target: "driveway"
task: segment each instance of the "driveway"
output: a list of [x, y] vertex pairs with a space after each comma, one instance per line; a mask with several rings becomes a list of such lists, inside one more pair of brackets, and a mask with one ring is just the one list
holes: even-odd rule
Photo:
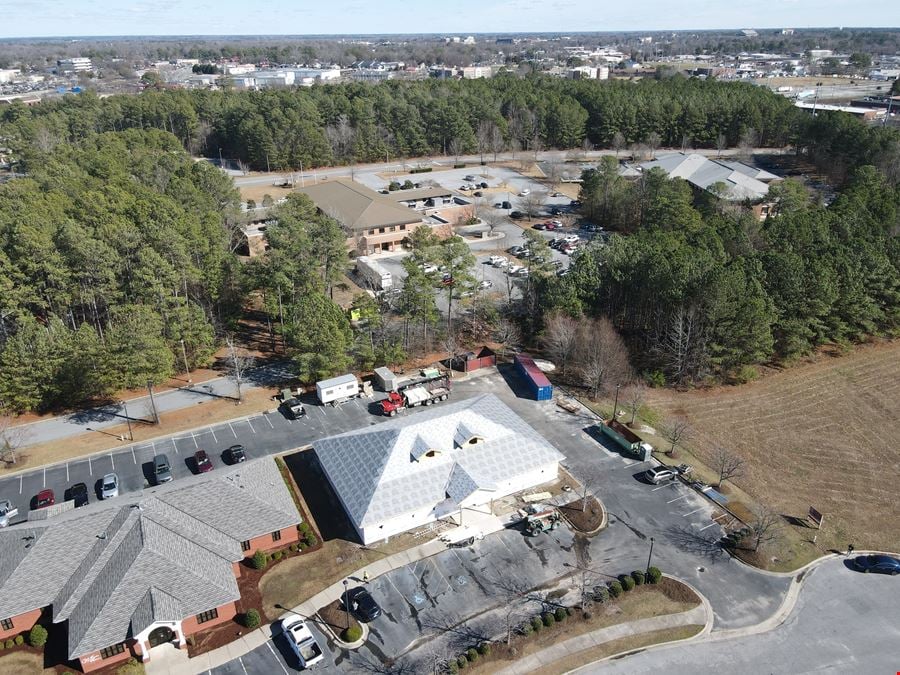
[[753, 675], [760, 672], [790, 675], [804, 673], [894, 673], [900, 669], [900, 586], [897, 579], [879, 575], [862, 575], [846, 568], [843, 560], [833, 560], [822, 564], [808, 575], [801, 590], [797, 605], [785, 623], [775, 630], [766, 633], [716, 641], [707, 641], [650, 651], [584, 668], [579, 673], [624, 673], [633, 674], [666, 672], [672, 674], [729, 673]]

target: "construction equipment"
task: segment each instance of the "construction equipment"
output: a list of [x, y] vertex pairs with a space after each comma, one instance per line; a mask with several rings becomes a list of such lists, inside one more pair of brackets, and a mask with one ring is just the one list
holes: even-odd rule
[[389, 392], [387, 397], [381, 401], [382, 412], [386, 415], [393, 416], [404, 409], [423, 405], [427, 406], [439, 401], [445, 400], [449, 397], [451, 389], [450, 379], [446, 376], [438, 374], [434, 376], [429, 372], [422, 380], [415, 381], [400, 387], [398, 391]]
[[541, 533], [554, 530], [561, 524], [561, 516], [557, 510], [553, 507], [526, 515], [524, 529], [526, 536], [536, 536]]

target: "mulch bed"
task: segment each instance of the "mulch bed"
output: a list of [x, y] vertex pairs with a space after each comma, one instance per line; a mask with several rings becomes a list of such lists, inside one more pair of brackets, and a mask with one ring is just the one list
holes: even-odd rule
[[559, 510], [573, 528], [581, 532], [587, 533], [591, 533], [597, 530], [601, 525], [603, 518], [603, 510], [598, 500], [594, 496], [589, 496], [587, 500], [587, 506], [585, 509], [581, 498], [560, 507]]
[[[348, 614], [344, 607], [342, 599], [338, 599], [318, 610], [318, 614], [321, 620], [330, 627], [339, 637], [342, 632], [348, 628], [347, 623]], [[350, 613], [350, 626], [359, 626], [358, 622]]]
[[666, 597], [675, 602], [684, 603], [699, 604], [702, 600], [687, 586], [670, 578], [664, 577], [655, 585], [647, 584], [641, 588], [657, 589], [663, 593]]

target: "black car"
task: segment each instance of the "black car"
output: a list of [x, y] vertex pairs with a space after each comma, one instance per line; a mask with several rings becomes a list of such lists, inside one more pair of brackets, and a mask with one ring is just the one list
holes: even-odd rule
[[235, 464], [243, 462], [247, 459], [242, 445], [235, 445], [228, 448], [225, 452], [226, 458], [229, 464]]
[[900, 560], [891, 556], [885, 555], [862, 555], [855, 558], [854, 563], [855, 568], [860, 571], [866, 573], [877, 573], [888, 574], [894, 576], [900, 574]]
[[520, 211], [512, 211], [509, 217], [513, 219], [522, 219], [526, 218], [526, 214]]
[[86, 506], [89, 502], [88, 489], [85, 483], [76, 483], [67, 490], [66, 491], [64, 496], [66, 501], [74, 501], [75, 508]]
[[349, 597], [352, 610], [360, 620], [367, 623], [372, 621], [377, 618], [382, 614], [382, 610], [369, 592], [365, 588], [359, 587], [349, 592]]
[[487, 189], [489, 186], [487, 182], [482, 182], [478, 185], [483, 189]]
[[512, 207], [511, 202], [507, 201], [503, 201], [500, 208], [505, 209], [503, 210], [508, 210], [512, 209]]

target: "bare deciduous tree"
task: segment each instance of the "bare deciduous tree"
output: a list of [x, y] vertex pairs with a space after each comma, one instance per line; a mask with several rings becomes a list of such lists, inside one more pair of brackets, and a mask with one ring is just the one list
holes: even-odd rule
[[488, 205], [486, 205], [478, 212], [478, 216], [488, 228], [488, 235], [491, 236], [495, 228], [506, 221], [506, 216], [502, 213], [492, 208]]
[[717, 487], [721, 487], [723, 482], [730, 479], [742, 476], [744, 471], [744, 460], [731, 452], [727, 448], [717, 445], [714, 449], [712, 459], [713, 468], [718, 473], [718, 480]]
[[12, 426], [13, 418], [7, 417], [0, 417], [0, 460], [7, 465], [15, 465], [20, 458], [20, 449], [24, 441], [24, 428], [20, 426]]
[[458, 137], [453, 137], [448, 144], [448, 149], [451, 155], [453, 155], [455, 159], [455, 163], [459, 163], [461, 156], [465, 149], [465, 143]]
[[325, 130], [325, 135], [332, 147], [334, 157], [339, 161], [346, 161], [354, 155], [354, 151], [356, 138], [356, 131], [349, 122], [349, 118], [345, 115], [340, 115], [335, 124], [327, 126]]
[[683, 419], [677, 418], [668, 422], [663, 429], [664, 437], [672, 444], [667, 454], [671, 455], [674, 454], [677, 446], [688, 436], [691, 430], [687, 421]]
[[651, 159], [654, 157], [656, 149], [660, 146], [661, 142], [661, 138], [659, 134], [655, 131], [649, 133], [646, 139], [646, 145], [649, 149]]
[[623, 400], [631, 415], [630, 425], [634, 425], [637, 414], [645, 402], [646, 394], [646, 389], [641, 383], [634, 383], [625, 390]]
[[616, 151], [616, 158], [618, 159], [620, 151], [626, 146], [626, 140], [624, 136], [620, 131], [616, 131], [613, 136], [611, 143], [612, 148]]
[[521, 576], [517, 574], [511, 567], [497, 568], [488, 581], [494, 591], [503, 601], [502, 607], [503, 627], [506, 635], [505, 641], [508, 646], [511, 642], [513, 631], [520, 618], [527, 616], [528, 593], [530, 589]]
[[498, 321], [495, 336], [496, 341], [505, 348], [509, 348], [521, 344], [522, 338], [521, 331], [517, 323], [507, 317], [503, 317]]
[[589, 388], [592, 398], [596, 398], [605, 386], [611, 383], [631, 380], [631, 370], [627, 348], [610, 321], [604, 317], [590, 322], [582, 322], [578, 340], [579, 345], [578, 362], [582, 383]]
[[558, 363], [563, 374], [567, 372], [578, 344], [579, 322], [563, 312], [553, 312], [546, 320], [543, 341], [545, 348], [553, 360]]
[[234, 379], [236, 386], [238, 402], [242, 402], [243, 398], [242, 390], [242, 386], [246, 379], [247, 372], [253, 365], [255, 361], [254, 357], [248, 354], [246, 350], [236, 347], [234, 340], [232, 336], [228, 336], [225, 340], [228, 351], [227, 367], [229, 376]]
[[530, 218], [534, 218], [538, 215], [545, 204], [548, 197], [547, 193], [543, 191], [533, 191], [519, 198], [519, 208]]
[[783, 520], [781, 515], [767, 506], [761, 505], [753, 509], [753, 517], [749, 525], [754, 546], [753, 550], [758, 551], [761, 547], [778, 540], [781, 535], [782, 522]]
[[694, 306], [686, 307], [681, 306], [659, 320], [653, 337], [651, 349], [660, 361], [667, 376], [673, 379], [676, 384], [682, 384], [687, 380], [696, 377], [702, 373], [706, 367], [708, 358], [708, 331], [701, 312]]
[[717, 157], [721, 157], [722, 152], [727, 146], [727, 140], [726, 136], [722, 133], [717, 135], [716, 143], [717, 153]]

